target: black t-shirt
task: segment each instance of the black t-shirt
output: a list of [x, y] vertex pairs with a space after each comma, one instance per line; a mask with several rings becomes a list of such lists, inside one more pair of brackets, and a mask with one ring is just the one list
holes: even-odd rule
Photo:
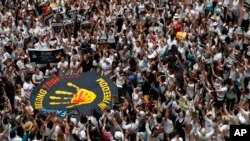
[[142, 91], [144, 95], [150, 94], [149, 93], [149, 92], [151, 88], [151, 86], [149, 82], [147, 81], [146, 80], [142, 86]]
[[125, 21], [123, 19], [119, 17], [117, 20], [116, 25], [118, 27], [117, 32], [121, 32], [123, 23]]
[[87, 72], [91, 70], [93, 68], [93, 64], [92, 61], [87, 62], [83, 61], [81, 62], [81, 66], [83, 70], [83, 72]]

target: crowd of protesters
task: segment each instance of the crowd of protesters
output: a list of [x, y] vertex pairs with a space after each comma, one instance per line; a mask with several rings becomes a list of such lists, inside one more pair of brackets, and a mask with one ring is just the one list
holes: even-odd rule
[[[250, 124], [250, 35], [249, 20], [250, 16], [249, 5], [240, 0], [109, 0], [0, 0], [0, 57], [1, 61], [0, 94], [0, 141], [116, 141], [223, 141], [229, 139], [230, 125], [243, 125]], [[51, 113], [45, 116], [38, 109], [34, 109], [30, 104], [29, 98], [33, 89], [47, 78], [83, 73], [88, 71], [94, 71], [99, 72], [113, 80], [118, 88], [118, 95], [113, 101], [113, 105], [100, 113], [94, 108], [91, 113], [81, 113], [80, 119], [72, 118], [70, 113], [64, 120]], [[43, 50], [64, 49], [66, 56], [62, 56], [60, 62], [56, 63], [40, 64], [32, 62], [28, 53], [29, 49]]]

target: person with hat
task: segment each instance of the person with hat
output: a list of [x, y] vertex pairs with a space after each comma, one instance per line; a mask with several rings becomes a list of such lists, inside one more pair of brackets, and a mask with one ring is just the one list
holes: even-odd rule
[[25, 132], [31, 131], [32, 127], [33, 129], [33, 125], [32, 121], [29, 121], [24, 124], [22, 126]]
[[37, 126], [34, 119], [30, 120], [28, 120], [24, 118], [22, 118], [21, 121], [21, 126], [24, 133], [22, 138], [23, 140], [27, 140], [29, 135], [34, 134], [34, 130], [35, 132], [37, 128]]

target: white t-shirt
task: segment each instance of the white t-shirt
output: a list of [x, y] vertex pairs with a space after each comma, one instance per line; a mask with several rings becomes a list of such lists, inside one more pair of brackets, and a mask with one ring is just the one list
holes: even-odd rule
[[199, 130], [197, 132], [199, 140], [200, 141], [211, 141], [211, 139], [214, 133], [214, 130], [212, 130], [204, 135], [201, 134]]
[[70, 67], [72, 74], [77, 74], [80, 63], [78, 62], [75, 63], [75, 65], [72, 61], [70, 64]]
[[143, 72], [148, 70], [147, 63], [146, 59], [142, 59], [141, 61], [140, 59], [138, 65], [139, 63], [139, 69], [142, 73]]
[[48, 135], [49, 137], [52, 131], [52, 129], [49, 129], [46, 125], [45, 130], [45, 131], [44, 135], [48, 137]]
[[125, 81], [124, 76], [119, 76], [121, 75], [117, 73], [116, 82], [116, 84], [118, 88], [122, 88], [124, 83], [126, 82], [124, 81], [124, 79]]
[[32, 80], [38, 82], [42, 82], [44, 80], [44, 76], [43, 72], [40, 71], [39, 74], [34, 73], [32, 76]]
[[178, 50], [181, 55], [182, 59], [184, 59], [186, 55], [185, 56], [186, 50], [186, 48], [184, 47], [179, 47]]
[[58, 64], [58, 66], [57, 66], [60, 72], [66, 74], [67, 76], [68, 72], [68, 62], [67, 61], [61, 62], [61, 60]]
[[179, 139], [173, 138], [172, 137], [171, 141], [183, 141], [183, 140], [180, 136]]
[[230, 3], [230, 0], [224, 0], [223, 2], [223, 6], [226, 7], [228, 7]]
[[127, 124], [126, 123], [124, 120], [122, 123], [122, 127], [124, 130], [128, 130], [132, 131], [137, 132], [139, 124], [139, 122], [137, 119], [135, 123], [131, 123]]
[[175, 39], [171, 40], [170, 37], [167, 41], [169, 51], [170, 50], [171, 50], [172, 45], [177, 45], [177, 40]]
[[141, 48], [140, 47], [136, 47], [135, 45], [133, 52], [133, 57], [135, 58], [139, 57], [138, 56], [141, 52]]
[[102, 64], [102, 69], [105, 71], [107, 71], [111, 69], [112, 65], [113, 64], [109, 62], [109, 64], [104, 62]]
[[49, 45], [45, 42], [39, 42], [37, 43], [33, 46], [37, 49], [49, 49], [48, 46]]
[[228, 136], [229, 136], [229, 132], [230, 126], [227, 124], [220, 124], [218, 127], [220, 132], [226, 133], [224, 134]]
[[196, 3], [195, 10], [198, 14], [199, 11], [199, 13], [203, 13], [204, 11], [204, 4], [198, 5], [200, 4]]
[[55, 67], [52, 69], [46, 69], [45, 75], [48, 76], [52, 76], [56, 71], [57, 73], [57, 69]]
[[145, 11], [145, 5], [144, 4], [140, 4], [138, 7], [140, 11], [141, 13], [141, 11]]
[[12, 139], [9, 140], [11, 141], [22, 141], [22, 138], [18, 136], [17, 136]]
[[28, 99], [29, 98], [32, 90], [33, 90], [34, 84], [31, 82], [27, 83], [29, 82], [24, 82], [23, 85], [23, 89], [25, 93], [25, 95]]
[[238, 10], [239, 0], [233, 0], [232, 6], [232, 10]]
[[217, 100], [221, 101], [224, 100], [225, 95], [228, 89], [225, 85], [224, 87], [222, 87], [216, 90], [217, 94]]
[[212, 6], [213, 2], [213, 0], [206, 0], [206, 6], [210, 6], [208, 7]]
[[98, 126], [98, 122], [96, 118], [97, 117], [92, 116], [88, 116], [88, 122], [90, 119], [91, 123], [95, 126]]
[[81, 130], [79, 139], [82, 140], [86, 140], [87, 138], [86, 132], [83, 130]]
[[163, 124], [165, 129], [167, 133], [172, 133], [174, 130], [174, 128], [172, 120], [168, 119], [167, 119], [163, 121]]
[[[22, 110], [22, 107], [21, 102], [24, 97], [25, 99], [25, 94], [23, 89], [21, 87], [21, 94], [19, 95], [15, 95], [15, 106], [18, 110]], [[19, 101], [20, 104], [19, 105], [17, 104]]]
[[194, 91], [195, 87], [194, 89], [195, 85], [196, 84], [192, 83], [190, 85], [190, 82], [187, 86], [187, 94], [191, 97], [195, 96], [194, 95]]
[[245, 20], [249, 20], [249, 16], [250, 16], [249, 12], [244, 12], [243, 20], [244, 19]]

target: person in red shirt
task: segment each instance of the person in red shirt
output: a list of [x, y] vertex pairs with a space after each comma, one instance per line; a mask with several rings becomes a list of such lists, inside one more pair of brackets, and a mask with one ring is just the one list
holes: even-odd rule
[[52, 12], [51, 11], [51, 10], [49, 6], [49, 3], [45, 3], [42, 9], [43, 14], [46, 15]]
[[109, 140], [113, 138], [113, 136], [110, 130], [111, 129], [109, 124], [108, 126], [106, 123], [107, 118], [105, 115], [104, 120], [102, 131], [102, 140], [105, 141], [111, 141]]
[[178, 22], [174, 24], [174, 29], [177, 33], [178, 32], [182, 30], [182, 26], [181, 23]]
[[182, 29], [182, 25], [180, 20], [180, 16], [177, 14], [175, 14], [173, 22], [173, 28], [175, 32], [180, 32]]

